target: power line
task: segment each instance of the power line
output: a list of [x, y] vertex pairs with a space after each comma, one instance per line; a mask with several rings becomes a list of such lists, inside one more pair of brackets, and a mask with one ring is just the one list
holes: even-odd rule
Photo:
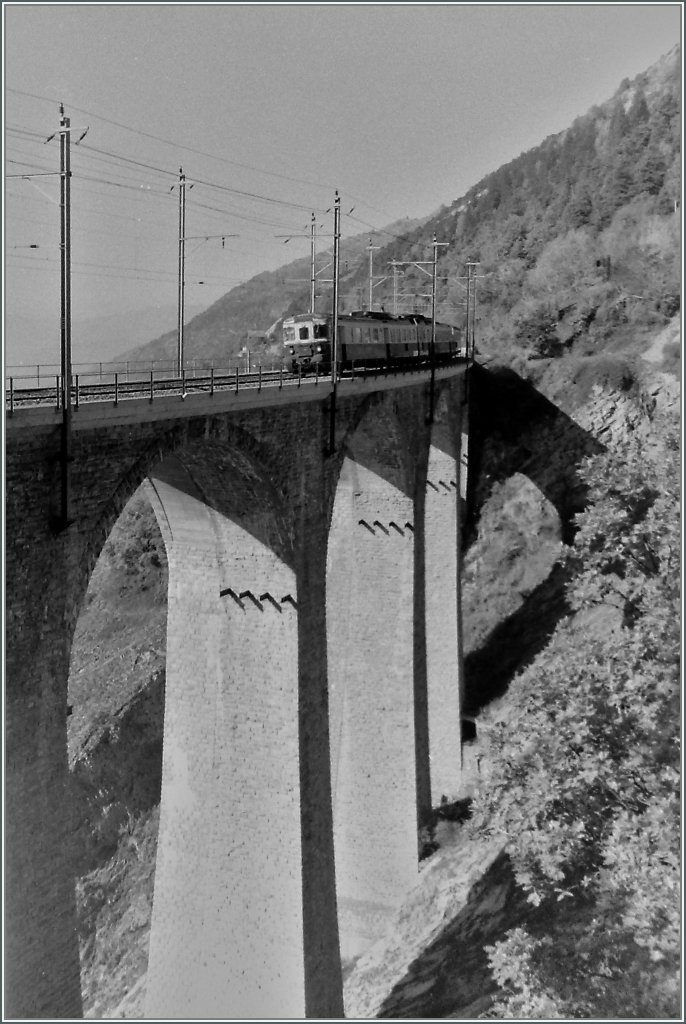
[[[329, 189], [334, 187], [330, 184], [324, 184], [294, 177], [256, 167], [193, 148], [181, 143], [176, 142], [130, 126], [106, 117], [102, 115], [71, 104], [72, 109], [132, 133], [185, 151], [233, 166], [297, 184]], [[6, 91], [51, 103], [57, 102], [53, 99], [6, 86]]]
[[[139, 136], [179, 149], [232, 166], [292, 183], [330, 190], [335, 186], [331, 183], [323, 183], [287, 175], [246, 164], [176, 142], [131, 126], [78, 106], [72, 105], [74, 110]], [[57, 102], [52, 98], [7, 86], [5, 91], [50, 103]], [[365, 200], [348, 193], [347, 194], [353, 202], [359, 203], [376, 212], [390, 221], [394, 220], [393, 216], [374, 207]], [[354, 218], [367, 227], [401, 240], [403, 236], [375, 226], [358, 218]], [[301, 206], [303, 210], [311, 207]], [[174, 172], [163, 171], [172, 175]], [[34, 133], [39, 138], [39, 133]], [[128, 159], [122, 156], [121, 159]]]
[[[158, 283], [163, 286], [175, 284], [173, 279], [167, 280], [154, 277], [147, 277], [143, 275], [133, 275], [124, 273], [100, 272], [96, 270], [78, 269], [73, 271], [73, 277], [94, 277], [109, 280], [128, 280], [138, 282]], [[233, 279], [229, 278], [215, 279], [206, 278], [201, 281], [190, 281], [190, 285], [200, 285], [211, 284], [216, 287], [237, 286], [244, 283], [244, 279]], [[31, 267], [7, 266], [6, 271], [22, 273], [28, 272], [33, 273], [47, 273], [54, 274], [54, 270], [48, 266]]]
[[20, 136], [29, 136], [38, 140], [42, 143], [44, 142], [44, 136], [40, 133], [27, 128], [14, 126], [6, 126], [5, 130], [10, 134], [16, 134]]
[[[85, 261], [73, 261], [72, 266], [78, 268], [81, 274], [91, 270], [130, 271], [136, 273], [160, 275], [159, 277], [149, 277], [145, 279], [167, 283], [164, 278], [171, 278], [170, 282], [176, 278], [176, 273], [172, 271], [155, 270], [149, 267], [145, 268], [102, 264]], [[35, 257], [16, 255], [8, 252], [7, 259], [22, 260], [30, 261], [30, 266], [15, 266], [9, 269], [27, 271], [31, 270], [52, 272], [51, 267], [60, 264], [60, 259], [48, 257]], [[237, 279], [204, 275], [204, 281], [195, 283], [213, 283], [217, 284], [230, 283], [240, 283], [242, 279]], [[122, 276], [116, 273], [111, 275], [107, 274], [95, 275], [104, 277], [111, 276], [115, 277]], [[36, 263], [49, 264], [49, 266], [35, 266]]]
[[[293, 178], [246, 165], [210, 154], [137, 129], [74, 105], [73, 109], [136, 134], [203, 156], [246, 169], [302, 184], [313, 185], [317, 187], [331, 187], [300, 179]], [[272, 204], [286, 206], [294, 209], [311, 210], [311, 205], [282, 200], [215, 182], [198, 179], [194, 179], [197, 183], [242, 197]], [[173, 175], [174, 172], [119, 154], [85, 144], [82, 149], [165, 175]], [[403, 236], [376, 226], [358, 217], [352, 217], [359, 223], [375, 231], [402, 241]], [[8, 91], [47, 102], [54, 102], [48, 98], [8, 87]], [[374, 209], [364, 200], [358, 200], [351, 196], [353, 200]], [[29, 129], [14, 129], [22, 131], [29, 133]], [[36, 138], [40, 137], [38, 133], [32, 133]], [[381, 214], [392, 219], [389, 214]], [[319, 210], [319, 213], [330, 212]], [[351, 212], [346, 216], [351, 216]]]
[[[194, 177], [192, 182], [214, 189], [272, 204], [303, 210], [310, 210], [310, 206], [286, 200], [282, 200], [243, 190], [224, 184], [205, 180]], [[83, 145], [81, 149], [107, 156], [114, 159], [160, 173], [174, 176], [174, 172], [168, 171], [163, 168], [127, 157], [122, 154], [117, 154], [88, 145]], [[78, 106], [73, 109], [79, 110]], [[80, 111], [85, 113], [89, 111]], [[186, 148], [182, 146], [178, 148]]]
[[195, 209], [199, 208], [214, 212], [237, 217], [237, 218], [250, 221], [270, 227], [275, 227], [287, 230], [288, 226], [251, 215], [245, 214], [229, 208], [222, 208], [208, 205], [200, 202], [196, 199], [189, 199], [187, 203]]
[[[113, 154], [111, 159], [109, 154], [105, 155], [98, 155], [101, 153], [105, 154], [107, 151], [100, 151], [97, 148], [82, 144], [77, 152], [80, 159], [91, 160], [116, 168], [120, 176], [126, 181], [131, 181], [140, 182], [140, 177], [133, 178], [122, 175], [120, 164], [124, 161], [134, 164], [161, 174], [171, 174], [172, 172], [146, 164], [140, 161], [129, 161], [123, 157], [120, 158]], [[43, 148], [44, 140], [37, 137], [33, 143]], [[31, 155], [25, 150], [17, 147], [17, 150], [20, 155]], [[166, 185], [166, 182], [160, 182], [161, 185]], [[89, 150], [84, 154], [82, 150]]]
[[[117, 169], [117, 174], [104, 178], [96, 172], [88, 173], [88, 167], [70, 175], [74, 180], [103, 186], [107, 189], [117, 189], [136, 193], [135, 199], [132, 195], [128, 201], [145, 202], [150, 195], [156, 198], [169, 198], [164, 183], [141, 183], [121, 172], [128, 167], [136, 167], [156, 175], [170, 175], [174, 173], [151, 163], [88, 144], [84, 144], [79, 151], [79, 159], [86, 161], [90, 159], [111, 165]], [[262, 202], [295, 210], [310, 211], [313, 206], [280, 199], [199, 177], [192, 182], [217, 191], [226, 192], [239, 199], [249, 202]], [[225, 209], [193, 201], [193, 209], [206, 210], [211, 213], [218, 213], [261, 225], [281, 228], [288, 231], [288, 226], [233, 209]], [[27, 127], [13, 127], [12, 132], [32, 143], [44, 142], [41, 135]], [[111, 123], [140, 135], [171, 145], [177, 145], [169, 140], [138, 131], [113, 120]], [[348, 214], [351, 219], [394, 238], [401, 239], [403, 236], [369, 224], [358, 217], [352, 217], [352, 209]], [[91, 208], [79, 208], [79, 212], [98, 212], [103, 216], [113, 216], [122, 219], [130, 219], [140, 223], [140, 219], [131, 218], [105, 211], [96, 211]], [[75, 107], [74, 109], [104, 121], [110, 120], [83, 108]], [[10, 92], [31, 96], [48, 102], [52, 102], [47, 98], [9, 88]], [[18, 166], [35, 167], [44, 166], [19, 160], [12, 162]], [[212, 154], [206, 154], [180, 144], [179, 148], [212, 158]], [[38, 176], [41, 172], [37, 170], [16, 177], [29, 180], [32, 176]], [[81, 191], [107, 197], [107, 193], [102, 193], [92, 189], [82, 188]], [[277, 174], [273, 176], [289, 179], [285, 176]], [[248, 255], [258, 256], [257, 252]], [[304, 184], [314, 184], [309, 182], [300, 182]], [[230, 164], [235, 161], [223, 161]], [[131, 268], [136, 271], [143, 268]], [[48, 198], [47, 193], [41, 193]], [[56, 172], [45, 171], [50, 174]]]

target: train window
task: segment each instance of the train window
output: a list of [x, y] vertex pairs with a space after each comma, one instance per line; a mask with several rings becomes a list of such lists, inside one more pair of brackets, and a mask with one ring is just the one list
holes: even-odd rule
[[378, 342], [379, 338], [379, 332], [378, 328], [374, 327], [372, 330], [372, 335], [373, 341]]
[[389, 343], [390, 332], [388, 328], [384, 327], [383, 330], [384, 337], [384, 341], [386, 345]]
[[327, 338], [327, 324], [314, 324], [314, 338]]
[[305, 327], [299, 327], [299, 340], [309, 340], [309, 329], [306, 325]]
[[361, 329], [357, 326], [352, 327], [353, 335], [353, 341], [355, 344], [359, 344], [361, 339]]
[[284, 327], [283, 332], [284, 342], [291, 342], [295, 340], [295, 329], [292, 327]]

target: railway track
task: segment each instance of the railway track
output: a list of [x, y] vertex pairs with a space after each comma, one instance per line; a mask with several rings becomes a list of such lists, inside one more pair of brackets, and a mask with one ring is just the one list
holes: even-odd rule
[[[283, 369], [277, 370], [261, 370], [249, 373], [210, 371], [204, 374], [195, 373], [191, 376], [157, 377], [152, 371], [148, 377], [140, 376], [136, 380], [122, 379], [125, 375], [114, 373], [108, 381], [90, 382], [77, 375], [72, 378], [70, 401], [73, 408], [78, 408], [80, 404], [118, 402], [147, 397], [150, 401], [166, 396], [250, 390], [275, 387], [297, 387], [304, 383], [320, 383], [324, 386], [331, 381], [330, 375], [292, 373]], [[10, 415], [18, 408], [40, 406], [52, 406], [58, 410], [64, 409], [65, 399], [63, 383], [59, 376], [52, 385], [22, 387], [20, 381], [10, 377], [5, 386], [5, 408]], [[408, 367], [393, 367], [383, 366], [347, 369], [341, 373], [340, 379], [403, 375], [409, 372], [426, 372], [430, 367], [416, 364]]]
[[[133, 380], [115, 373], [110, 380], [94, 382], [85, 381], [77, 375], [73, 378], [71, 390], [71, 405], [76, 408], [82, 404], [91, 403], [116, 402], [147, 397], [153, 400], [164, 396], [257, 388], [290, 383], [292, 374], [278, 371], [266, 371], [254, 373], [215, 373], [211, 371], [206, 374], [180, 377], [160, 377], [153, 374]], [[65, 398], [62, 380], [58, 377], [52, 385], [22, 387], [12, 379], [5, 386], [5, 404], [8, 411], [27, 406], [42, 406], [51, 405], [58, 409], [63, 409]]]

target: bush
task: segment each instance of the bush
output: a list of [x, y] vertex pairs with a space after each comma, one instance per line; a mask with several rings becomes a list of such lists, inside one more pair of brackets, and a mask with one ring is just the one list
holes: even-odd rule
[[681, 372], [681, 346], [679, 341], [674, 341], [665, 345], [663, 351], [662, 370], [672, 374], [680, 380]]
[[592, 498], [588, 510], [578, 517], [579, 531], [569, 558], [575, 575], [567, 596], [578, 618], [562, 623], [547, 650], [513, 683], [505, 706], [484, 716], [480, 732], [483, 750], [481, 785], [474, 803], [474, 826], [481, 835], [506, 840], [517, 880], [542, 913], [535, 934], [519, 927], [489, 950], [491, 965], [502, 995], [489, 1017], [608, 1018], [678, 1018], [680, 941], [680, 844], [679, 753], [680, 699], [680, 459], [677, 426], [656, 421], [651, 446], [633, 437], [619, 449], [588, 458], [582, 472]]
[[637, 378], [635, 369], [629, 359], [621, 355], [615, 355], [607, 353], [583, 357], [579, 360], [572, 374], [572, 380], [577, 390], [579, 401], [586, 400], [591, 394], [594, 387], [599, 387], [607, 391], [622, 392], [628, 392], [636, 383]]
[[523, 312], [515, 322], [515, 343], [530, 356], [536, 358], [546, 358], [562, 355], [563, 347], [557, 334], [558, 318], [547, 305], [536, 305]]

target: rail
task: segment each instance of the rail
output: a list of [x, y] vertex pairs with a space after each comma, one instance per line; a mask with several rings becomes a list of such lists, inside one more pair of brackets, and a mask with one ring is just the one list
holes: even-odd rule
[[[171, 359], [161, 360], [129, 360], [72, 362], [72, 372], [82, 377], [86, 376], [97, 379], [101, 383], [112, 382], [116, 372], [120, 380], [135, 381], [148, 378], [151, 371], [157, 380], [172, 377], [176, 372], [176, 361]], [[53, 380], [61, 371], [61, 365], [57, 363], [34, 363], [30, 364], [10, 364], [5, 366], [5, 379], [13, 378], [15, 382], [24, 381], [27, 387], [40, 387], [42, 382]], [[190, 377], [202, 376], [216, 369], [211, 361], [198, 359], [188, 361], [185, 370], [186, 375]], [[245, 366], [245, 359], [238, 362], [231, 362], [216, 372], [235, 372]], [[279, 365], [278, 361], [272, 361], [269, 366], [269, 370], [276, 370]]]
[[[303, 375], [302, 370], [292, 373], [281, 367], [269, 370], [259, 367], [255, 372], [241, 373], [239, 368], [220, 370], [210, 367], [202, 374], [197, 367], [182, 371], [181, 376], [158, 376], [159, 371], [153, 368], [130, 380], [130, 370], [109, 372], [106, 379], [101, 379], [100, 371], [73, 373], [71, 386], [72, 408], [76, 411], [82, 404], [111, 402], [116, 405], [125, 400], [146, 397], [152, 403], [157, 397], [178, 395], [184, 400], [187, 395], [205, 393], [211, 396], [221, 391], [262, 390], [268, 388], [299, 388], [305, 381], [325, 385], [331, 379], [330, 374], [320, 375], [318, 369], [311, 375]], [[58, 412], [64, 409], [65, 394], [64, 379], [57, 373], [50, 378], [51, 384], [25, 386], [26, 378], [12, 376], [6, 377], [5, 398], [6, 413], [11, 416], [20, 407], [52, 405]], [[412, 372], [426, 372], [429, 368], [428, 364], [416, 364], [395, 366], [357, 367], [353, 365], [339, 374], [338, 380], [397, 376]], [[459, 356], [454, 362], [465, 361]]]

